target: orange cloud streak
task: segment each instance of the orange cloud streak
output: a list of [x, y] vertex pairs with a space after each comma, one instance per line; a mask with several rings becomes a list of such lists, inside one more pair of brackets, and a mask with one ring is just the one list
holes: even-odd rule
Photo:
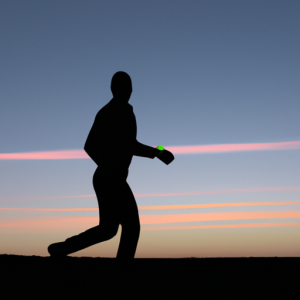
[[[266, 143], [236, 144], [205, 145], [185, 146], [166, 146], [165, 148], [175, 154], [189, 154], [212, 153], [230, 152], [243, 151], [262, 151], [279, 150], [283, 150], [300, 149], [300, 141], [292, 141], [290, 142]], [[84, 150], [61, 150], [57, 151], [28, 152], [22, 153], [6, 153], [0, 154], [0, 160], [36, 160], [79, 159], [85, 159], [89, 158], [89, 157]]]
[[[210, 208], [231, 207], [254, 206], [259, 206], [282, 205], [287, 205], [300, 204], [300, 201], [288, 201], [284, 202], [256, 202], [234, 203], [223, 203], [203, 204], [181, 205], [170, 205], [148, 206], [138, 206], [138, 210], [150, 210], [171, 209], [179, 209], [202, 208]], [[9, 211], [98, 211], [98, 208], [0, 208], [0, 210]]]
[[140, 218], [141, 224], [160, 224], [177, 223], [190, 222], [209, 221], [238, 220], [255, 219], [259, 219], [296, 218], [300, 218], [300, 211], [271, 211], [267, 212], [229, 212], [221, 213], [223, 212], [213, 213], [184, 214], [160, 215], [141, 215]]
[[46, 217], [27, 220], [4, 222], [0, 223], [0, 228], [5, 229], [15, 229], [18, 231], [27, 231], [25, 232], [36, 231], [43, 232], [45, 231], [50, 232], [56, 230], [62, 231], [67, 230], [72, 230], [80, 228], [85, 228], [85, 230], [91, 227], [99, 225], [99, 217], [89, 216], [72, 216], [70, 217]]
[[264, 227], [283, 227], [300, 226], [300, 223], [254, 223], [250, 224], [231, 224], [215, 225], [211, 225], [191, 226], [179, 226], [159, 227], [142, 227], [142, 230], [148, 231], [149, 230], [173, 230], [194, 229], [198, 229], [219, 228], [243, 228]]
[[[194, 222], [213, 221], [247, 220], [253, 219], [281, 219], [300, 218], [300, 211], [270, 211], [266, 212], [238, 212], [210, 213], [188, 214], [166, 215], [140, 215], [140, 224], [145, 225], [165, 224], [174, 223]], [[74, 216], [72, 217], [58, 217], [38, 218], [34, 220], [11, 222], [4, 222], [0, 223], [0, 228], [14, 227], [18, 227], [19, 230], [26, 230], [26, 227], [31, 226], [31, 229], [36, 230], [43, 230], [41, 229], [51, 230], [55, 228], [62, 230], [66, 227], [71, 229], [80, 226], [84, 227], [95, 226], [99, 223], [99, 218], [95, 216], [87, 216], [83, 217]]]

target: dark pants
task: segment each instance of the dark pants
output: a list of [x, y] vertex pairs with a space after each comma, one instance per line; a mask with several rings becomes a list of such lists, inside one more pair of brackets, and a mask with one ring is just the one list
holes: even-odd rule
[[124, 172], [124, 176], [109, 174], [98, 169], [97, 169], [93, 178], [93, 185], [97, 196], [100, 214], [100, 224], [80, 234], [67, 239], [65, 240], [66, 251], [69, 254], [81, 250], [90, 246], [113, 238], [117, 234], [119, 223], [122, 227], [122, 231], [119, 248], [117, 254], [117, 258], [134, 258], [140, 233], [140, 225], [137, 205], [133, 194], [127, 182], [126, 182], [128, 171]]

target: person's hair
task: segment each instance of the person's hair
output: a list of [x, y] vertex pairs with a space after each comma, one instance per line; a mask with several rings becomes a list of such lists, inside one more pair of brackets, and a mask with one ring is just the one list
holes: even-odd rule
[[114, 74], [111, 81], [111, 90], [114, 96], [126, 94], [131, 93], [132, 89], [132, 84], [130, 76], [125, 72], [121, 71], [119, 71]]

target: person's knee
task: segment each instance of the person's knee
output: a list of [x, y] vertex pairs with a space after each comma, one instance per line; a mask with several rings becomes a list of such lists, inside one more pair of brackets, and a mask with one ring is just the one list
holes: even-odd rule
[[111, 233], [112, 237], [116, 236], [116, 235], [118, 231], [118, 227], [120, 226], [115, 226], [117, 227], [112, 228]]
[[115, 237], [118, 231], [118, 227], [120, 226], [116, 225], [114, 226], [112, 226], [105, 228], [105, 231], [107, 239], [110, 239], [114, 237], [114, 235]]
[[135, 239], [139, 239], [140, 231], [141, 230], [140, 225], [141, 224], [138, 223], [134, 224], [123, 224], [122, 227], [122, 233], [123, 231], [125, 232], [131, 236], [131, 237]]
[[139, 222], [136, 222], [128, 224], [128, 227], [134, 232], [138, 234], [140, 233], [140, 228], [141, 230], [140, 225], [140, 223]]
[[136, 229], [136, 234], [138, 234], [139, 236], [141, 228], [140, 225], [140, 224], [139, 222], [137, 226], [136, 224], [136, 228], [135, 231]]

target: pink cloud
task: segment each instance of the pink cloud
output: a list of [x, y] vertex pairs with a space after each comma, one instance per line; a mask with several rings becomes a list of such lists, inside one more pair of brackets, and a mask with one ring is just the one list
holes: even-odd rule
[[0, 160], [54, 160], [75, 159], [85, 159], [89, 158], [85, 151], [81, 150], [61, 150], [59, 151], [52, 151], [34, 152], [16, 153], [12, 153], [0, 154]]
[[[189, 154], [212, 153], [230, 152], [245, 151], [256, 151], [279, 150], [283, 150], [300, 149], [300, 141], [294, 141], [290, 142], [266, 143], [237, 144], [206, 145], [184, 146], [165, 146], [166, 149], [170, 151], [174, 154]], [[36, 160], [79, 159], [85, 159], [89, 158], [84, 150], [62, 150], [58, 151], [48, 151], [36, 152], [14, 153], [6, 153], [0, 154], [0, 160]]]
[[175, 154], [182, 154], [216, 153], [225, 152], [248, 151], [255, 151], [278, 150], [283, 150], [300, 149], [300, 141], [294, 141], [290, 142], [266, 143], [232, 144], [209, 145], [189, 146], [176, 146], [164, 147], [168, 150]]

